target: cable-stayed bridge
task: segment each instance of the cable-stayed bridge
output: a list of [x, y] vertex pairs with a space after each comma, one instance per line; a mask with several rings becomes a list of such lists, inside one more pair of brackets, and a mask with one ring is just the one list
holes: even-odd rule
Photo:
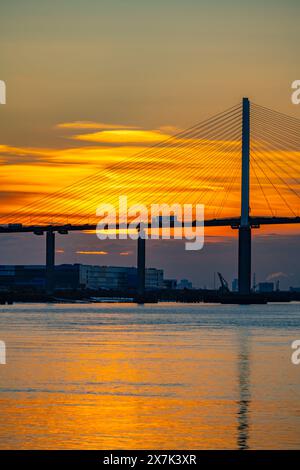
[[[238, 262], [239, 292], [246, 295], [250, 293], [251, 279], [251, 231], [263, 225], [300, 223], [300, 120], [250, 102], [245, 97], [241, 103], [214, 116], [134, 154], [106, 167], [91, 175], [41, 199], [31, 202], [12, 213], [3, 214], [0, 218], [0, 233], [33, 233], [37, 235], [46, 234], [46, 275], [47, 291], [50, 295], [54, 290], [55, 233], [66, 234], [72, 231], [97, 230], [96, 208], [103, 202], [118, 206], [119, 195], [126, 195], [130, 203], [149, 205], [154, 204], [205, 204], [204, 226], [208, 227], [227, 226], [237, 229], [239, 233], [239, 258]], [[145, 286], [145, 239], [138, 237], [138, 264], [139, 293], [143, 297]], [[147, 226], [151, 230], [151, 219]]]

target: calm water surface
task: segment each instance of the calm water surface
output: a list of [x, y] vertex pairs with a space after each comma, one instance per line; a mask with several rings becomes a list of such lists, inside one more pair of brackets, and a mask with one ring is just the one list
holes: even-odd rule
[[256, 306], [237, 306], [166, 304], [139, 306], [127, 304], [25, 305], [1, 306], [0, 311], [0, 340], [6, 341], [7, 365], [0, 365], [0, 448], [5, 449], [74, 449], [155, 449], [292, 448], [300, 449], [300, 367], [291, 363], [291, 341], [300, 338], [300, 303]]

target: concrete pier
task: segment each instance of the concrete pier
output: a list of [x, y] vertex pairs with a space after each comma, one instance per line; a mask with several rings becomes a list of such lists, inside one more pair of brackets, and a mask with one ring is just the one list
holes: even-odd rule
[[55, 232], [51, 231], [47, 231], [46, 234], [46, 291], [47, 295], [53, 295], [55, 286]]

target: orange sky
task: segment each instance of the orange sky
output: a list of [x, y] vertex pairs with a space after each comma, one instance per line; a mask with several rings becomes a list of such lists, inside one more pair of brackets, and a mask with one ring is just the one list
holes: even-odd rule
[[[128, 196], [128, 204], [138, 203], [142, 204], [161, 203], [176, 204], [205, 204], [205, 218], [238, 216], [240, 209], [240, 178], [241, 146], [239, 140], [216, 141], [197, 138], [190, 139], [176, 138], [171, 139], [173, 147], [167, 150], [163, 147], [154, 154], [150, 146], [159, 142], [164, 142], [180, 130], [166, 126], [160, 129], [132, 129], [121, 125], [82, 121], [78, 122], [59, 123], [52, 130], [53, 134], [60, 133], [62, 139], [71, 145], [59, 148], [17, 147], [6, 145], [0, 145], [0, 158], [2, 162], [2, 192], [4, 196], [3, 213], [10, 214], [22, 207], [47, 195], [58, 191], [73, 184], [71, 188], [38, 204], [36, 208], [23, 210], [20, 215], [8, 219], [4, 217], [2, 221], [12, 222], [18, 218], [19, 222], [27, 223], [73, 222], [94, 221], [97, 207], [100, 203], [111, 203], [117, 206], [119, 195]], [[271, 205], [274, 215], [294, 216], [262, 173], [260, 165], [251, 176], [251, 214], [272, 216], [266, 198]], [[283, 194], [297, 215], [299, 214], [299, 199], [279, 181], [274, 180], [277, 187]], [[274, 150], [264, 151], [264, 156], [275, 165], [280, 157]], [[292, 159], [298, 158], [300, 153], [289, 151]], [[297, 191], [297, 181], [293, 181], [289, 184]], [[48, 212], [44, 216], [44, 207], [50, 204]], [[256, 175], [264, 188], [265, 194], [263, 194]], [[73, 146], [74, 141], [84, 143], [79, 146]], [[266, 168], [272, 180], [272, 171]], [[224, 228], [217, 231], [225, 234]], [[296, 230], [290, 227], [284, 231]], [[91, 174], [92, 178], [85, 181]]]
[[[233, 0], [218, 3], [171, 0], [155, 3], [134, 0], [105, 2], [75, 1], [61, 0], [59, 10], [54, 3], [29, 0], [25, 3], [12, 0], [3, 5], [0, 19], [1, 39], [1, 77], [7, 84], [7, 104], [1, 107], [0, 147], [2, 214], [7, 214], [28, 203], [99, 171], [104, 176], [91, 190], [89, 207], [83, 206], [75, 190], [70, 199], [60, 199], [60, 210], [67, 215], [75, 208], [93, 216], [100, 199], [111, 200], [120, 189], [134, 200], [164, 199], [167, 186], [173, 202], [189, 201], [204, 203], [211, 217], [237, 215], [239, 211], [238, 171], [227, 199], [227, 184], [238, 168], [239, 158], [237, 148], [216, 175], [213, 161], [209, 162], [210, 169], [204, 182], [198, 166], [201, 162], [201, 152], [195, 155], [189, 150], [189, 162], [176, 160], [176, 165], [161, 158], [154, 162], [150, 171], [139, 174], [129, 166], [120, 164], [146, 147], [240, 102], [244, 95], [252, 100], [299, 118], [299, 109], [291, 104], [291, 83], [297, 78], [298, 66], [295, 56], [296, 33], [298, 29], [299, 1], [273, 2], [272, 10], [257, 0], [250, 3]], [[253, 214], [268, 214], [270, 210], [254, 176], [252, 180], [251, 207]], [[286, 213], [282, 201], [257, 169], [275, 215]], [[299, 214], [299, 200], [286, 193], [294, 212]], [[283, 194], [286, 189], [276, 180], [277, 187]], [[274, 162], [277, 156], [269, 154], [268, 158]]]

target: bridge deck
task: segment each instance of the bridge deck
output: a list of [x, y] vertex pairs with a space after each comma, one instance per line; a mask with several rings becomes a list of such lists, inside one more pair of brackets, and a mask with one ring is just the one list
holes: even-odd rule
[[[40, 225], [24, 226], [18, 223], [14, 224], [4, 225], [0, 226], [0, 233], [29, 233], [42, 234], [47, 231], [60, 232], [79, 231], [96, 230], [97, 226], [96, 224], [88, 224], [74, 225], [70, 224], [58, 225]], [[270, 218], [266, 217], [251, 217], [250, 222], [252, 227], [258, 227], [262, 225], [271, 225], [294, 224], [300, 223], [300, 217], [274, 217]], [[204, 227], [222, 227], [228, 226], [234, 228], [238, 228], [240, 223], [240, 218], [225, 218], [221, 219], [212, 219], [204, 221]], [[151, 228], [151, 223], [149, 223], [147, 228]], [[197, 222], [193, 221], [193, 226], [195, 226]], [[117, 224], [115, 229], [119, 229], [119, 225]], [[176, 227], [180, 226], [176, 221]]]

